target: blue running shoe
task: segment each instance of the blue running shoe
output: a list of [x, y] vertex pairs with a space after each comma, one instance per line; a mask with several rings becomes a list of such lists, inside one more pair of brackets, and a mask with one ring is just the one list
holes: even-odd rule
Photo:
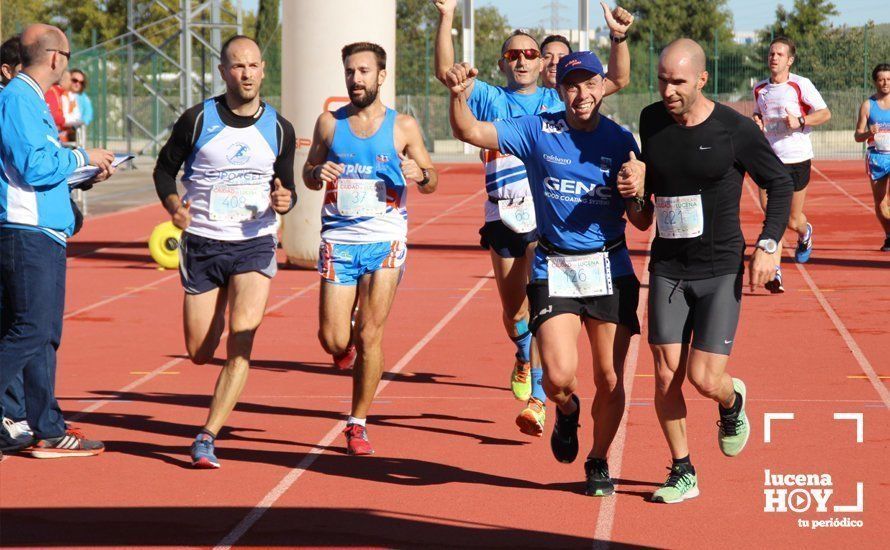
[[214, 440], [209, 434], [203, 433], [199, 433], [191, 447], [192, 467], [198, 469], [213, 469], [220, 468], [220, 464], [215, 455], [214, 450]]
[[813, 232], [813, 228], [811, 224], [807, 223], [807, 232], [804, 239], [799, 239], [797, 245], [795, 252], [795, 260], [799, 263], [805, 263], [809, 260], [813, 244], [812, 234]]
[[783, 284], [782, 275], [780, 267], [776, 267], [775, 275], [773, 279], [765, 284], [765, 288], [770, 292], [774, 294], [784, 293], [785, 291]]

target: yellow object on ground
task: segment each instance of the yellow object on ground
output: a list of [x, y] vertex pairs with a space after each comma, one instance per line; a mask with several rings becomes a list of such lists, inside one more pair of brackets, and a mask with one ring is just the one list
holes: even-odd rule
[[179, 267], [179, 248], [182, 232], [182, 230], [176, 227], [171, 221], [167, 221], [156, 226], [152, 232], [148, 244], [149, 250], [152, 258], [157, 264], [166, 269], [174, 269]]

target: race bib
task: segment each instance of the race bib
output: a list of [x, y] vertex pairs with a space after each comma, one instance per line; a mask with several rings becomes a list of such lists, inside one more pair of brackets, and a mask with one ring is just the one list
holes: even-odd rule
[[379, 216], [386, 213], [386, 189], [385, 182], [381, 180], [365, 179], [342, 179], [338, 179], [337, 193], [337, 207], [340, 214], [344, 216], [356, 217]]
[[874, 135], [874, 141], [876, 150], [880, 152], [886, 153], [890, 152], [890, 129], [883, 129]]
[[269, 186], [264, 184], [257, 185], [214, 185], [211, 191], [209, 207], [209, 218], [214, 221], [246, 221], [258, 218], [268, 208], [269, 198]]
[[701, 195], [689, 195], [674, 197], [656, 197], [655, 205], [658, 233], [661, 238], [671, 239], [692, 238], [703, 234], [703, 215]]
[[548, 257], [548, 280], [549, 296], [554, 297], [588, 297], [609, 295], [613, 293], [609, 258], [607, 252], [599, 252], [591, 254], [578, 256], [556, 256]]
[[791, 132], [788, 126], [785, 118], [767, 118], [763, 121], [765, 129], [765, 133], [774, 136], [778, 136], [787, 134]]
[[499, 200], [498, 203], [499, 214], [502, 222], [515, 233], [527, 233], [536, 229], [536, 219], [533, 200], [531, 196], [527, 196], [522, 198]]

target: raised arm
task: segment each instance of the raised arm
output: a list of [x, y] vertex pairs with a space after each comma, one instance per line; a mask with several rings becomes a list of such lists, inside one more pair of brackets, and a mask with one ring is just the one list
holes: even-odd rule
[[611, 41], [610, 54], [608, 65], [608, 70], [604, 83], [605, 95], [607, 96], [615, 93], [628, 85], [630, 81], [630, 57], [629, 48], [626, 41], [627, 32], [634, 20], [634, 16], [622, 7], [618, 6], [611, 12], [606, 2], [601, 2], [606, 23], [610, 31], [610, 36], [619, 39], [625, 39], [618, 43]]
[[438, 181], [438, 176], [429, 154], [425, 146], [420, 128], [416, 120], [412, 116], [399, 114], [397, 121], [398, 129], [405, 142], [405, 148], [399, 153], [402, 161], [401, 166], [403, 174], [407, 180], [411, 180], [417, 183], [419, 191], [424, 194], [431, 194], [437, 189]]
[[499, 150], [498, 135], [494, 124], [477, 120], [470, 109], [467, 100], [469, 94], [468, 90], [479, 71], [466, 63], [461, 63], [453, 66], [446, 74], [444, 82], [451, 92], [450, 109], [450, 121], [454, 137], [469, 144], [482, 148], [492, 150]]
[[456, 10], [457, 0], [432, 0], [440, 14], [439, 24], [437, 28], [435, 47], [435, 65], [436, 77], [444, 84], [446, 74], [455, 63], [455, 59], [454, 48], [452, 38], [452, 31], [454, 16]]
[[325, 184], [335, 181], [344, 170], [345, 166], [327, 160], [329, 149], [329, 144], [332, 140], [335, 126], [335, 120], [331, 112], [326, 112], [321, 114], [317, 120], [314, 130], [312, 143], [302, 170], [302, 176], [305, 186], [312, 190], [321, 190]]

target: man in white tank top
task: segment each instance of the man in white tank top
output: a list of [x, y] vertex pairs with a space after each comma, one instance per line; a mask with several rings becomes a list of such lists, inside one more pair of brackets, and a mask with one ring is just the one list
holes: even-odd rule
[[[303, 173], [303, 181], [309, 189], [326, 191], [322, 214], [322, 239], [319, 262], [321, 281], [319, 340], [338, 368], [349, 368], [354, 362], [352, 407], [345, 431], [348, 454], [366, 455], [374, 453], [367, 435], [366, 419], [384, 368], [382, 344], [384, 328], [401, 275], [407, 252], [407, 220], [406, 199], [408, 182], [415, 183], [422, 194], [433, 193], [437, 186], [437, 176], [415, 118], [385, 108], [377, 94], [386, 77], [386, 52], [377, 44], [357, 43], [344, 46], [342, 56], [350, 105], [333, 112], [324, 112], [319, 116]], [[351, 322], [356, 305], [354, 332]]]
[[[185, 293], [183, 314], [186, 348], [193, 363], [203, 364], [211, 361], [226, 325], [225, 313], [228, 305], [229, 315], [228, 358], [218, 377], [207, 421], [191, 446], [192, 465], [197, 468], [219, 468], [214, 446], [216, 438], [238, 400], [246, 382], [253, 341], [264, 314], [272, 279], [277, 269], [276, 253], [277, 215], [287, 213], [296, 202], [293, 168], [295, 140], [294, 127], [260, 99], [259, 93], [264, 75], [264, 64], [258, 44], [246, 36], [234, 36], [222, 45], [219, 69], [227, 91], [187, 110], [174, 125], [170, 138], [161, 151], [153, 174], [157, 193], [176, 226], [184, 230], [180, 251], [180, 276]], [[184, 163], [183, 196], [178, 195], [175, 178]]]
[[[765, 134], [774, 151], [788, 169], [794, 182], [794, 194], [787, 228], [797, 233], [796, 262], [803, 263], [808, 261], [813, 245], [813, 229], [803, 211], [807, 185], [810, 178], [811, 160], [814, 156], [810, 135], [813, 127], [828, 122], [832, 115], [820, 94], [810, 80], [790, 72], [791, 67], [795, 60], [796, 48], [792, 40], [785, 37], [776, 37], [770, 44], [768, 60], [770, 77], [757, 83], [754, 88], [754, 120]], [[772, 293], [784, 292], [780, 268], [777, 263], [775, 278], [765, 286]], [[777, 262], [781, 260], [782, 242], [780, 238], [777, 253], [773, 254]], [[767, 199], [765, 191], [760, 189], [761, 203], [765, 211]]]

